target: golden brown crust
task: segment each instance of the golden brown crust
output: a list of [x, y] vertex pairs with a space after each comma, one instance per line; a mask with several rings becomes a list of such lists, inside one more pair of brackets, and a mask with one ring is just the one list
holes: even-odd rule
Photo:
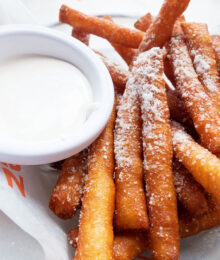
[[113, 259], [113, 219], [115, 196], [115, 188], [113, 178], [114, 167], [113, 134], [115, 119], [115, 106], [111, 116], [107, 125], [102, 133], [96, 141], [92, 144], [88, 159], [88, 174], [86, 179], [80, 219], [78, 245], [76, 254], [74, 259], [80, 260], [89, 259], [99, 259], [108, 260]]
[[162, 6], [158, 15], [147, 31], [142, 41], [139, 46], [139, 51], [142, 52], [150, 49], [150, 48], [158, 46], [158, 47], [162, 47], [169, 39], [172, 33], [173, 28], [174, 24], [179, 16], [184, 12], [188, 5], [190, 1], [191, 0], [165, 0]]
[[220, 113], [220, 79], [218, 74], [216, 61], [215, 59], [215, 55], [212, 44], [212, 40], [211, 36], [208, 31], [208, 28], [206, 24], [198, 23], [182, 23], [182, 27], [186, 37], [186, 40], [189, 52], [192, 59], [195, 70], [208, 95], [210, 96], [213, 101], [213, 103], [217, 108]]
[[86, 33], [75, 27], [75, 28], [72, 29], [72, 36], [80, 41], [86, 45], [89, 46], [90, 35]]
[[119, 233], [115, 236], [114, 243], [114, 259], [117, 260], [129, 260], [134, 258], [143, 252], [146, 251], [149, 246], [148, 232], [138, 231], [134, 231], [136, 230], [132, 231], [124, 231]]
[[[114, 244], [113, 248], [114, 254], [114, 260], [129, 260], [134, 258], [143, 252], [146, 251], [149, 246], [148, 235], [148, 233], [143, 231], [138, 231], [135, 230], [131, 231], [123, 231], [119, 233], [116, 234], [114, 238]], [[78, 228], [74, 228], [69, 232], [68, 233], [68, 240], [70, 244], [73, 248], [77, 248], [78, 236], [79, 229]]]
[[192, 174], [196, 181], [202, 185], [206, 191], [210, 193], [216, 200], [220, 202], [220, 160], [214, 155], [206, 149], [197, 143], [181, 128], [179, 124], [175, 123], [172, 123], [172, 134], [173, 146], [175, 155], [188, 170]]
[[107, 68], [111, 76], [112, 80], [115, 85], [116, 91], [120, 93], [123, 93], [125, 88], [126, 83], [128, 78], [128, 71], [122, 68], [117, 64], [114, 62], [113, 62], [103, 55], [102, 53], [96, 51], [94, 52], [100, 56], [98, 57], [100, 57]]
[[118, 107], [118, 110], [115, 129], [115, 153], [116, 167], [115, 171], [116, 195], [116, 204], [115, 225], [118, 230], [131, 229], [147, 229], [149, 224], [148, 221], [146, 203], [143, 180], [142, 152], [141, 129], [141, 113], [137, 93], [135, 87], [131, 81], [132, 75], [130, 74], [124, 94]]
[[173, 182], [172, 161], [172, 152], [171, 133], [168, 107], [166, 95], [166, 89], [163, 77], [163, 61], [164, 51], [159, 48], [151, 48], [153, 49], [139, 55], [134, 63], [134, 67], [132, 71], [135, 76], [134, 80], [138, 87], [138, 91], [141, 103], [141, 107], [143, 123], [142, 137], [143, 139], [144, 166], [146, 186], [148, 213], [149, 212], [150, 227], [149, 232], [151, 253], [154, 259], [178, 259], [179, 255], [179, 236], [177, 210], [176, 194]]
[[173, 162], [174, 182], [175, 187], [178, 199], [190, 215], [195, 217], [198, 216], [202, 216], [206, 213], [208, 212], [208, 206], [205, 192], [203, 188], [197, 183], [190, 173], [178, 160], [179, 159], [174, 158]]
[[214, 107], [212, 102], [210, 98], [206, 93], [205, 89], [201, 84], [193, 67], [192, 62], [190, 57], [186, 46], [182, 37], [178, 36], [176, 37], [172, 37], [169, 44], [169, 59], [171, 60], [175, 77], [176, 85], [177, 90], [179, 95], [183, 101], [187, 111], [192, 119], [196, 130], [200, 136], [201, 140], [204, 146], [214, 153], [220, 152], [220, 120], [218, 110]]
[[69, 7], [64, 5], [62, 5], [60, 9], [60, 16], [59, 18], [60, 22], [69, 24], [73, 27], [76, 27], [89, 34], [94, 34], [98, 36], [102, 37], [112, 42], [124, 45], [128, 47], [134, 48], [138, 47], [144, 35], [144, 33], [140, 31], [134, 30], [124, 27], [115, 24], [110, 21], [105, 20], [102, 18], [95, 17], [84, 14]]
[[72, 218], [75, 214], [76, 210], [79, 208], [81, 201], [83, 190], [84, 183], [84, 179], [86, 171], [87, 152], [86, 150], [65, 160], [62, 166], [61, 172], [60, 172], [58, 180], [54, 189], [51, 195], [49, 203], [49, 208], [59, 217], [65, 219]]
[[208, 213], [199, 218], [191, 217], [185, 213], [185, 214], [180, 215], [180, 221], [179, 219], [180, 227], [180, 232], [182, 237], [186, 237], [194, 235], [200, 232], [211, 228], [220, 224], [220, 208], [210, 197], [209, 199], [209, 209]]
[[152, 17], [151, 13], [148, 13], [138, 19], [134, 24], [134, 26], [135, 28], [140, 30], [144, 32], [146, 32], [150, 26], [151, 24], [154, 20], [153, 15]]

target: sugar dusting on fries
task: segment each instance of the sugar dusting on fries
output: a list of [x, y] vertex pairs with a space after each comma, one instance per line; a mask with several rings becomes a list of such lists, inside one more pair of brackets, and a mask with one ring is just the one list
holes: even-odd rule
[[[73, 217], [76, 207], [72, 208], [68, 207], [72, 202], [71, 194], [79, 190], [77, 197], [82, 203], [82, 207], [79, 227], [70, 231], [68, 237], [73, 247], [78, 247], [75, 259], [106, 259], [127, 260], [132, 259], [149, 249], [153, 258], [157, 260], [171, 260], [179, 258], [179, 238], [192, 235], [220, 224], [220, 154], [220, 120], [218, 99], [219, 77], [216, 70], [220, 67], [219, 62], [220, 36], [210, 36], [205, 25], [187, 24], [182, 14], [189, 4], [189, 0], [165, 0], [155, 20], [149, 12], [134, 24], [139, 30], [128, 29], [115, 24], [110, 16], [102, 18], [92, 17], [62, 5], [60, 11], [60, 21], [72, 25], [74, 37], [89, 45], [89, 33], [107, 39], [130, 67], [129, 70], [124, 70], [117, 64], [100, 53], [96, 52], [103, 61], [109, 71], [115, 86], [116, 96], [116, 117], [92, 146], [89, 158], [89, 176], [83, 173], [83, 183], [86, 182], [86, 189], [81, 193], [83, 185], [74, 181], [78, 173], [84, 172], [85, 162], [75, 160], [71, 161], [72, 168], [67, 168], [67, 163], [70, 159], [65, 160], [60, 177], [65, 173], [62, 184], [58, 182], [54, 190], [59, 190], [61, 195], [57, 194], [52, 195], [55, 199], [51, 208], [58, 216], [67, 218]], [[163, 77], [164, 70], [174, 86], [171, 90], [166, 86]], [[54, 209], [59, 208], [59, 215]], [[113, 126], [115, 122], [114, 137]], [[112, 219], [114, 210], [114, 222]], [[114, 151], [115, 166], [113, 158]]]

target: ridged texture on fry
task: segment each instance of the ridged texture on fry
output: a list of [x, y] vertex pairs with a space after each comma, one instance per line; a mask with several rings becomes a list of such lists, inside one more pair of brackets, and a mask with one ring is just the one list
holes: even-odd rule
[[88, 46], [89, 45], [90, 35], [84, 32], [80, 29], [75, 27], [75, 28], [72, 29], [72, 36], [77, 39], [81, 41], [83, 43]]
[[144, 166], [146, 186], [147, 200], [150, 224], [149, 234], [151, 247], [151, 253], [154, 259], [178, 259], [179, 255], [179, 236], [177, 210], [176, 194], [173, 182], [172, 161], [172, 150], [171, 133], [165, 83], [163, 77], [163, 61], [164, 51], [157, 47], [146, 52], [139, 54], [134, 64], [132, 72], [135, 75], [133, 80], [137, 87], [141, 103], [141, 107], [143, 124], [142, 136], [143, 140]]
[[136, 88], [133, 81], [133, 76], [132, 72], [129, 76], [124, 94], [118, 107], [118, 110], [115, 129], [115, 155], [116, 167], [115, 171], [116, 195], [116, 204], [115, 225], [118, 230], [131, 229], [148, 229], [148, 221], [146, 203], [143, 179], [142, 150], [141, 131], [141, 113]]
[[217, 67], [218, 73], [220, 78], [220, 35], [213, 35], [212, 38], [212, 42], [215, 55]]
[[162, 6], [158, 15], [147, 31], [142, 41], [139, 46], [139, 51], [142, 52], [150, 49], [150, 48], [158, 46], [158, 47], [162, 47], [165, 43], [167, 41], [168, 41], [172, 33], [173, 27], [175, 22], [180, 15], [184, 12], [188, 5], [190, 1], [191, 0], [165, 0]]
[[153, 15], [152, 17], [151, 13], [147, 13], [147, 14], [138, 19], [134, 24], [134, 26], [135, 28], [140, 30], [144, 32], [146, 32], [150, 26], [151, 24], [154, 20]]
[[117, 92], [122, 93], [124, 92], [125, 87], [128, 77], [128, 71], [122, 68], [117, 64], [106, 57], [101, 53], [97, 51], [94, 52], [99, 55], [99, 56], [102, 60], [106, 66], [111, 76], [112, 80], [115, 85]]
[[51, 195], [49, 203], [49, 208], [59, 217], [65, 219], [72, 218], [74, 215], [77, 209], [80, 205], [83, 191], [84, 179], [87, 168], [87, 150], [84, 151], [65, 160], [63, 164], [62, 163], [62, 168], [57, 182], [55, 187]]
[[220, 79], [218, 74], [216, 61], [215, 58], [215, 54], [212, 45], [212, 40], [211, 36], [208, 31], [208, 28], [206, 24], [196, 23], [182, 23], [182, 27], [186, 37], [187, 46], [191, 57], [193, 61], [193, 64], [197, 74], [207, 93], [212, 99], [214, 104], [220, 112]]
[[203, 188], [197, 183], [190, 173], [178, 160], [174, 158], [173, 165], [174, 179], [174, 183], [178, 199], [190, 215], [195, 217], [196, 216], [201, 216], [208, 212], [208, 206], [205, 192]]
[[93, 259], [97, 259], [108, 260], [113, 259], [113, 220], [115, 197], [115, 187], [113, 179], [114, 165], [113, 134], [115, 119], [115, 108], [114, 108], [109, 122], [100, 136], [91, 146], [88, 161], [88, 174], [86, 179], [80, 219], [79, 234], [77, 250], [75, 257], [76, 260]]
[[176, 87], [180, 96], [183, 101], [187, 111], [192, 119], [196, 130], [200, 136], [202, 142], [204, 146], [214, 153], [220, 152], [220, 119], [218, 114], [218, 110], [214, 107], [212, 102], [210, 98], [206, 93], [204, 88], [201, 84], [193, 67], [193, 65], [186, 46], [181, 36], [172, 37], [169, 44], [169, 56], [168, 56], [171, 60], [175, 77]]
[[193, 217], [193, 218], [186, 214], [184, 214], [180, 215], [180, 221], [179, 219], [181, 237], [186, 237], [194, 235], [200, 232], [211, 228], [220, 224], [220, 208], [210, 197], [209, 200], [209, 209], [208, 213], [198, 218]]
[[173, 146], [175, 155], [189, 171], [194, 177], [196, 181], [202, 185], [207, 192], [208, 192], [216, 199], [220, 202], [220, 160], [214, 155], [206, 149], [197, 143], [182, 129], [178, 123], [172, 123], [172, 134]]
[[59, 18], [60, 22], [68, 24], [72, 26], [80, 29], [84, 32], [90, 34], [94, 34], [98, 36], [102, 37], [112, 42], [124, 45], [128, 47], [134, 48], [138, 48], [141, 41], [143, 39], [144, 33], [140, 31], [135, 30], [120, 26], [115, 24], [110, 21], [105, 20], [102, 18], [95, 17], [87, 15], [62, 4], [60, 10], [60, 14]]

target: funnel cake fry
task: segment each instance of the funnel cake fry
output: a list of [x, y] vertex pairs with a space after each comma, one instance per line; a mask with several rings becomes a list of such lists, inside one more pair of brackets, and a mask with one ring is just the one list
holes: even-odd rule
[[189, 52], [193, 62], [194, 67], [199, 78], [209, 96], [212, 98], [214, 104], [220, 112], [220, 79], [218, 73], [214, 50], [213, 49], [211, 36], [208, 31], [208, 28], [206, 24], [198, 23], [182, 23], [182, 27], [186, 37], [186, 40]]
[[203, 188], [197, 183], [190, 173], [178, 160], [179, 159], [174, 158], [173, 165], [174, 179], [174, 183], [178, 199], [190, 215], [195, 217], [196, 216], [202, 216], [206, 213], [208, 212], [208, 206], [205, 192]]
[[180, 232], [182, 237], [186, 237], [194, 235], [198, 233], [216, 226], [220, 224], [220, 209], [219, 205], [214, 202], [210, 197], [209, 199], [209, 209], [208, 213], [199, 218], [191, 217], [185, 213], [185, 214], [180, 215], [180, 221], [179, 219], [180, 227]]
[[191, 0], [165, 0], [162, 6], [158, 15], [149, 28], [146, 33], [142, 41], [139, 46], [139, 51], [142, 52], [148, 50], [153, 47], [157, 47], [155, 46], [161, 47], [168, 41], [171, 36], [174, 24], [179, 16], [184, 12], [188, 5], [190, 1]]
[[[146, 251], [149, 246], [149, 242], [147, 238], [147, 232], [139, 231], [124, 231], [115, 235], [114, 240], [114, 244], [113, 248], [114, 254], [114, 259], [117, 260], [128, 260], [132, 259], [140, 254], [144, 251]], [[68, 238], [69, 242], [73, 248], [77, 248], [78, 234], [79, 229], [77, 228], [73, 228], [68, 234]]]
[[115, 195], [115, 187], [113, 179], [114, 165], [113, 136], [113, 132], [115, 121], [115, 106], [112, 113], [112, 114], [108, 123], [104, 130], [97, 140], [91, 145], [88, 161], [88, 174], [86, 179], [80, 219], [78, 243], [75, 259], [101, 259], [105, 260], [113, 259], [113, 219]]
[[193, 176], [197, 182], [201, 184], [207, 192], [211, 194], [219, 203], [220, 201], [220, 159], [219, 159], [205, 148], [201, 146], [192, 139], [191, 136], [184, 132], [183, 128], [177, 123], [172, 122], [172, 135], [173, 147], [175, 155], [181, 162], [189, 171]]
[[76, 210], [78, 209], [80, 205], [83, 192], [84, 180], [85, 174], [87, 170], [87, 155], [88, 153], [86, 149], [84, 151], [65, 160], [62, 166], [60, 174], [58, 180], [54, 189], [51, 195], [49, 203], [49, 208], [59, 217], [65, 219], [72, 218], [75, 214]]
[[147, 13], [147, 14], [141, 17], [135, 22], [134, 26], [135, 28], [144, 32], [146, 32], [150, 26], [151, 24], [154, 20], [153, 15], [152, 17], [151, 13]]
[[60, 22], [69, 24], [73, 27], [76, 27], [80, 29], [84, 32], [89, 34], [93, 34], [104, 38], [112, 42], [124, 45], [128, 47], [134, 48], [138, 48], [139, 45], [144, 35], [143, 32], [131, 29], [117, 25], [116, 24], [102, 18], [95, 17], [87, 15], [71, 8], [63, 4], [60, 9]]
[[[133, 59], [137, 52], [137, 50], [135, 49], [126, 47], [123, 45], [112, 42], [110, 42], [113, 47], [116, 51], [122, 58], [127, 64], [129, 66], [131, 63]], [[112, 18], [110, 17], [112, 16], [107, 15], [102, 18], [105, 19], [114, 23]]]
[[126, 83], [128, 79], [128, 71], [124, 69], [116, 63], [112, 61], [105, 56], [101, 53], [97, 51], [94, 52], [102, 59], [102, 60], [106, 66], [112, 78], [112, 80], [115, 85], [116, 89], [119, 93], [123, 93], [125, 88]]
[[179, 255], [179, 236], [176, 195], [173, 182], [172, 161], [172, 150], [171, 133], [169, 116], [169, 112], [166, 95], [166, 89], [163, 77], [163, 59], [165, 51], [155, 47], [148, 51], [140, 54], [135, 61], [132, 71], [134, 76], [133, 80], [137, 87], [141, 103], [141, 107], [143, 124], [142, 136], [143, 140], [144, 168], [146, 185], [147, 201], [150, 224], [149, 234], [151, 247], [151, 253], [154, 259], [178, 259]]
[[186, 46], [181, 35], [176, 37], [172, 37], [169, 43], [169, 57], [172, 63], [176, 83], [176, 87], [179, 95], [183, 101], [187, 111], [192, 119], [196, 130], [199, 135], [201, 139], [202, 144], [212, 152], [215, 153], [220, 153], [220, 120], [218, 110], [214, 107], [212, 102], [210, 98], [207, 94], [204, 88], [201, 84], [193, 67], [193, 65]]
[[149, 224], [148, 220], [143, 179], [142, 150], [141, 135], [141, 112], [136, 89], [133, 81], [132, 80], [134, 75], [130, 74], [127, 82], [125, 91], [118, 108], [115, 130], [115, 142], [114, 140], [115, 148], [115, 155], [116, 167], [115, 171], [116, 177], [115, 176], [116, 190], [116, 204], [115, 225], [118, 230], [133, 229], [148, 229]]
[[72, 30], [72, 36], [77, 39], [79, 40], [86, 45], [89, 46], [90, 35], [84, 32], [80, 29], [76, 27], [75, 26]]

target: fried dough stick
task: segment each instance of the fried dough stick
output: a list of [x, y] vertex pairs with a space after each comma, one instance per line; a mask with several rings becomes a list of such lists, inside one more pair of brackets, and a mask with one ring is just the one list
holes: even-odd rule
[[[139, 231], [124, 231], [115, 235], [114, 240], [114, 244], [113, 248], [114, 254], [114, 259], [117, 260], [128, 260], [132, 259], [140, 254], [144, 251], [146, 251], [149, 245], [149, 242], [147, 238], [147, 232]], [[78, 228], [73, 228], [68, 234], [68, 238], [69, 242], [73, 248], [77, 248], [78, 234]]]
[[220, 77], [220, 35], [212, 35], [212, 41], [213, 47], [215, 54], [216, 61], [218, 73]]
[[[114, 241], [114, 254], [116, 260], [128, 260], [133, 259], [145, 251], [149, 249], [148, 232], [143, 232], [125, 231], [116, 235]], [[220, 209], [218, 205], [214, 203], [209, 201], [209, 209], [208, 213], [203, 216], [198, 218], [187, 215], [181, 215], [179, 221], [180, 231], [180, 235], [182, 238], [191, 236], [220, 224]], [[73, 242], [74, 246], [75, 237], [73, 236], [76, 232], [72, 230], [72, 235], [70, 238]]]
[[174, 24], [177, 19], [186, 9], [190, 1], [191, 0], [165, 0], [162, 6], [158, 15], [149, 28], [146, 33], [142, 41], [139, 46], [139, 52], [142, 52], [148, 50], [153, 47], [157, 47], [155, 46], [161, 47], [168, 41], [171, 36]]
[[178, 199], [190, 215], [195, 217], [197, 216], [201, 216], [208, 212], [208, 207], [207, 200], [205, 195], [205, 191], [203, 189], [194, 179], [190, 173], [178, 160], [179, 159], [174, 158], [173, 162], [174, 182], [175, 187]]
[[206, 93], [204, 88], [201, 84], [193, 67], [192, 62], [182, 36], [178, 36], [176, 37], [172, 37], [169, 43], [169, 56], [168, 56], [171, 60], [175, 77], [176, 85], [177, 90], [179, 95], [183, 101], [187, 111], [192, 119], [196, 130], [199, 135], [204, 146], [214, 153], [220, 153], [220, 120], [218, 110], [214, 107], [212, 102], [210, 98]]
[[191, 236], [197, 234], [202, 231], [209, 229], [220, 224], [220, 208], [210, 197], [209, 199], [209, 209], [208, 213], [199, 218], [192, 218], [186, 214], [180, 215], [180, 221], [179, 219], [180, 227], [180, 232], [182, 237], [186, 237]]
[[142, 150], [141, 131], [141, 114], [138, 97], [132, 72], [129, 76], [124, 94], [118, 107], [118, 110], [115, 129], [115, 139], [114, 143], [115, 147], [115, 155], [116, 167], [115, 171], [116, 197], [116, 204], [115, 225], [117, 230], [134, 229], [148, 229], [149, 224], [148, 220], [143, 179]]
[[186, 111], [183, 101], [179, 98], [176, 91], [171, 91], [173, 90], [168, 89], [166, 93], [167, 95], [167, 99], [170, 112], [170, 115], [172, 119], [185, 125], [190, 129], [194, 126], [193, 125], [192, 119], [191, 119]]
[[207, 93], [212, 99], [214, 104], [220, 112], [220, 79], [218, 74], [216, 61], [215, 59], [215, 55], [212, 44], [212, 40], [211, 36], [208, 31], [208, 28], [206, 24], [198, 23], [182, 23], [182, 27], [186, 37], [187, 46], [191, 57], [193, 61], [193, 64], [197, 74]]
[[98, 36], [102, 37], [112, 42], [124, 45], [128, 47], [134, 48], [138, 48], [139, 44], [143, 38], [144, 34], [143, 32], [131, 29], [117, 25], [116, 24], [102, 18], [95, 17], [87, 15], [71, 8], [63, 4], [60, 9], [60, 17], [59, 15], [60, 22], [69, 24], [73, 27], [76, 27], [80, 29], [84, 32], [90, 34], [94, 34]]
[[133, 80], [138, 87], [138, 91], [141, 103], [141, 107], [143, 124], [142, 136], [143, 140], [144, 166], [147, 198], [147, 202], [150, 224], [149, 235], [151, 247], [151, 254], [155, 260], [160, 259], [178, 259], [179, 255], [179, 236], [178, 223], [176, 193], [173, 182], [172, 161], [172, 150], [171, 133], [169, 116], [169, 112], [166, 95], [166, 89], [163, 77], [163, 59], [165, 51], [155, 47], [148, 51], [140, 54], [136, 59], [132, 71], [134, 78]]
[[173, 147], [175, 156], [176, 156], [189, 171], [193, 176], [197, 182], [201, 184], [207, 192], [211, 194], [219, 203], [220, 201], [220, 159], [219, 159], [205, 148], [201, 146], [192, 139], [190, 135], [188, 135], [178, 123], [172, 123], [172, 135]]
[[[120, 44], [114, 43], [115, 42], [110, 42], [113, 47], [116, 51], [122, 58], [127, 64], [128, 66], [130, 65], [132, 61], [134, 56], [136, 55], [137, 51], [136, 49], [126, 47]], [[113, 23], [114, 23], [113, 18], [112, 20], [111, 16], [107, 15], [102, 18], [105, 19]]]
[[153, 15], [152, 17], [151, 13], [148, 13], [146, 14], [137, 20], [134, 25], [135, 28], [140, 30], [144, 32], [146, 32], [150, 26], [151, 24], [154, 20]]
[[86, 45], [89, 46], [90, 35], [84, 32], [78, 28], [76, 27], [75, 26], [72, 30], [72, 36], [77, 39], [79, 40]]
[[[101, 53], [97, 51], [94, 50], [95, 53], [98, 54], [106, 66], [111, 76], [111, 77], [116, 89], [119, 93], [123, 93], [127, 80], [128, 72], [124, 69], [114, 62], [111, 61]], [[72, 36], [76, 38], [88, 46], [89, 44], [90, 35], [84, 32], [80, 29], [76, 27], [77, 28], [73, 28], [72, 32]]]
[[97, 51], [94, 52], [101, 58], [103, 62], [106, 66], [111, 76], [112, 80], [115, 85], [117, 92], [122, 93], [124, 92], [125, 86], [128, 79], [128, 71], [122, 68], [116, 63], [112, 61], [106, 57], [101, 53]]
[[80, 219], [78, 244], [77, 251], [74, 259], [101, 259], [105, 260], [113, 259], [113, 218], [115, 198], [115, 188], [113, 179], [114, 165], [113, 136], [113, 132], [115, 120], [115, 106], [112, 112], [112, 114], [107, 125], [102, 133], [96, 141], [91, 146], [88, 159], [88, 174], [86, 179]]
[[58, 180], [52, 193], [50, 199], [49, 203], [49, 207], [59, 218], [65, 219], [72, 218], [80, 205], [83, 192], [84, 180], [85, 174], [87, 170], [87, 150], [83, 151], [65, 160], [63, 164], [61, 170]]

